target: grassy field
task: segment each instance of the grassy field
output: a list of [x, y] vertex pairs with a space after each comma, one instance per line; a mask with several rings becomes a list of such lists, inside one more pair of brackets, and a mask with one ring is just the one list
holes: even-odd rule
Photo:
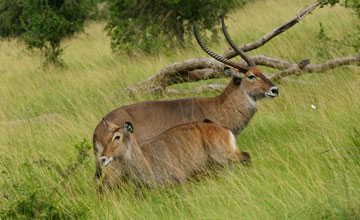
[[[144, 191], [145, 199], [137, 195], [129, 183], [109, 195], [99, 196], [96, 192], [99, 182], [93, 181], [94, 161], [90, 148], [93, 130], [104, 115], [119, 106], [157, 97], [145, 97], [135, 100], [119, 98], [119, 92], [125, 87], [152, 75], [173, 62], [206, 56], [196, 44], [151, 55], [136, 53], [131, 56], [113, 54], [110, 49], [110, 41], [103, 30], [104, 24], [92, 23], [87, 25], [85, 32], [66, 42], [66, 49], [63, 58], [66, 65], [63, 69], [52, 68], [42, 69], [42, 55], [27, 52], [23, 44], [15, 41], [3, 41], [0, 47], [0, 219], [217, 219], [360, 219], [360, 67], [339, 68], [323, 74], [310, 74], [276, 83], [280, 90], [280, 96], [273, 100], [264, 100], [259, 103], [259, 110], [248, 126], [237, 138], [238, 147], [252, 155], [252, 168], [234, 167], [217, 175], [204, 177], [187, 185]], [[356, 52], [353, 46], [359, 32], [355, 30], [359, 20], [345, 8], [337, 7], [329, 8], [318, 9], [290, 30], [251, 54], [265, 54], [294, 62], [309, 58], [314, 63], [321, 63], [328, 59], [346, 56], [353, 56]], [[259, 0], [247, 4], [244, 10], [240, 10], [230, 16], [227, 23], [230, 34], [238, 44], [243, 44], [254, 40], [293, 17], [309, 0]], [[209, 47], [220, 53], [229, 47], [222, 38], [217, 42], [209, 43]], [[217, 80], [225, 84], [229, 79]], [[323, 26], [323, 32], [319, 31], [321, 22]]]

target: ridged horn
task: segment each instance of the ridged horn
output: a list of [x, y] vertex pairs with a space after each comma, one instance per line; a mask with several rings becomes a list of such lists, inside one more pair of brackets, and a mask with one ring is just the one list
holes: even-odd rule
[[256, 65], [253, 59], [240, 49], [239, 49], [229, 35], [226, 29], [225, 23], [224, 21], [224, 17], [222, 13], [221, 16], [222, 29], [226, 39], [231, 47], [237, 52], [237, 54], [241, 56], [250, 67], [256, 66]]
[[193, 25], [194, 33], [196, 39], [201, 48], [209, 55], [215, 59], [225, 64], [238, 69], [242, 72], [246, 73], [248, 71], [249, 67], [237, 62], [232, 61], [217, 54], [212, 51], [206, 47], [206, 46], [202, 41], [199, 36], [197, 29], [197, 27], [195, 21], [193, 21]]

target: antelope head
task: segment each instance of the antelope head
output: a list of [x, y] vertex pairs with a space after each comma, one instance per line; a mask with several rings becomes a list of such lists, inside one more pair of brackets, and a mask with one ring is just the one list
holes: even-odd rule
[[247, 65], [237, 62], [228, 59], [215, 53], [206, 47], [206, 46], [202, 41], [199, 36], [195, 22], [194, 21], [193, 26], [195, 37], [201, 48], [209, 55], [215, 59], [227, 65], [225, 68], [225, 74], [233, 78], [232, 82], [237, 88], [241, 88], [240, 92], [244, 92], [248, 97], [252, 98], [255, 102], [260, 99], [265, 98], [273, 98], [278, 96], [278, 89], [268, 78], [264, 76], [262, 72], [256, 65], [254, 60], [240, 49], [236, 45], [230, 37], [226, 29], [223, 16], [221, 17], [222, 29], [224, 34], [227, 41], [232, 48], [243, 58]]
[[103, 164], [105, 166], [109, 165], [113, 160], [118, 159], [122, 157], [130, 157], [131, 147], [130, 147], [132, 140], [133, 127], [131, 123], [130, 122], [126, 122], [123, 126], [118, 126], [111, 122], [107, 121], [103, 118], [103, 121], [108, 130], [106, 137], [106, 142], [107, 146], [102, 153], [100, 160]]

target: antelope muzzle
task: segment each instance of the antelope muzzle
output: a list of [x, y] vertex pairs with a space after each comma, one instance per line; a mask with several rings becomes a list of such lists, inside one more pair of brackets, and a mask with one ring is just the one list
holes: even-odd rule
[[277, 87], [276, 86], [272, 86], [269, 91], [265, 93], [265, 97], [268, 98], [273, 98], [278, 96], [279, 92]]
[[107, 158], [109, 157], [103, 156], [101, 158], [100, 156], [100, 161], [101, 161], [103, 166], [107, 166], [113, 161], [113, 157]]

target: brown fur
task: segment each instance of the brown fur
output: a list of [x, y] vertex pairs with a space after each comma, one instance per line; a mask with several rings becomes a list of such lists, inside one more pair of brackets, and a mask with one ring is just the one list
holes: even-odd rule
[[[239, 152], [235, 142], [232, 142], [233, 135], [229, 130], [212, 123], [196, 122], [177, 126], [168, 130], [151, 140], [139, 145], [135, 134], [128, 134], [123, 127], [118, 127], [110, 122], [111, 128], [106, 137], [107, 143], [107, 147], [102, 154], [102, 158], [113, 158], [120, 170], [128, 175], [133, 182], [138, 183], [139, 180], [149, 186], [158, 185], [169, 184], [173, 182], [184, 183], [191, 176], [196, 173], [199, 173], [213, 165], [225, 165], [231, 162], [249, 162], [250, 159], [248, 154]], [[116, 180], [121, 174], [118, 169], [116, 175], [109, 176], [105, 175], [103, 186], [108, 189], [111, 189]], [[120, 139], [113, 139], [116, 135]]]
[[[274, 86], [261, 72], [259, 68], [255, 67], [251, 67], [247, 73], [243, 74], [236, 70], [233, 70], [241, 77], [240, 84], [235, 83], [235, 79], [232, 79], [223, 93], [216, 97], [212, 98], [196, 98], [182, 99], [167, 101], [147, 101], [121, 107], [107, 114], [104, 119], [118, 125], [122, 125], [126, 122], [131, 122], [136, 129], [135, 134], [140, 145], [172, 127], [187, 123], [199, 121], [210, 120], [215, 123], [232, 131], [236, 136], [248, 123], [257, 110], [256, 102], [260, 99], [265, 98], [265, 93], [269, 92]], [[96, 145], [102, 149], [106, 149], [107, 144], [105, 137], [107, 129], [103, 122], [100, 122], [95, 129], [93, 137], [94, 153], [96, 160], [96, 177], [101, 177], [101, 167], [98, 158], [98, 151]], [[248, 76], [252, 73], [258, 77], [255, 79], [249, 79]]]

